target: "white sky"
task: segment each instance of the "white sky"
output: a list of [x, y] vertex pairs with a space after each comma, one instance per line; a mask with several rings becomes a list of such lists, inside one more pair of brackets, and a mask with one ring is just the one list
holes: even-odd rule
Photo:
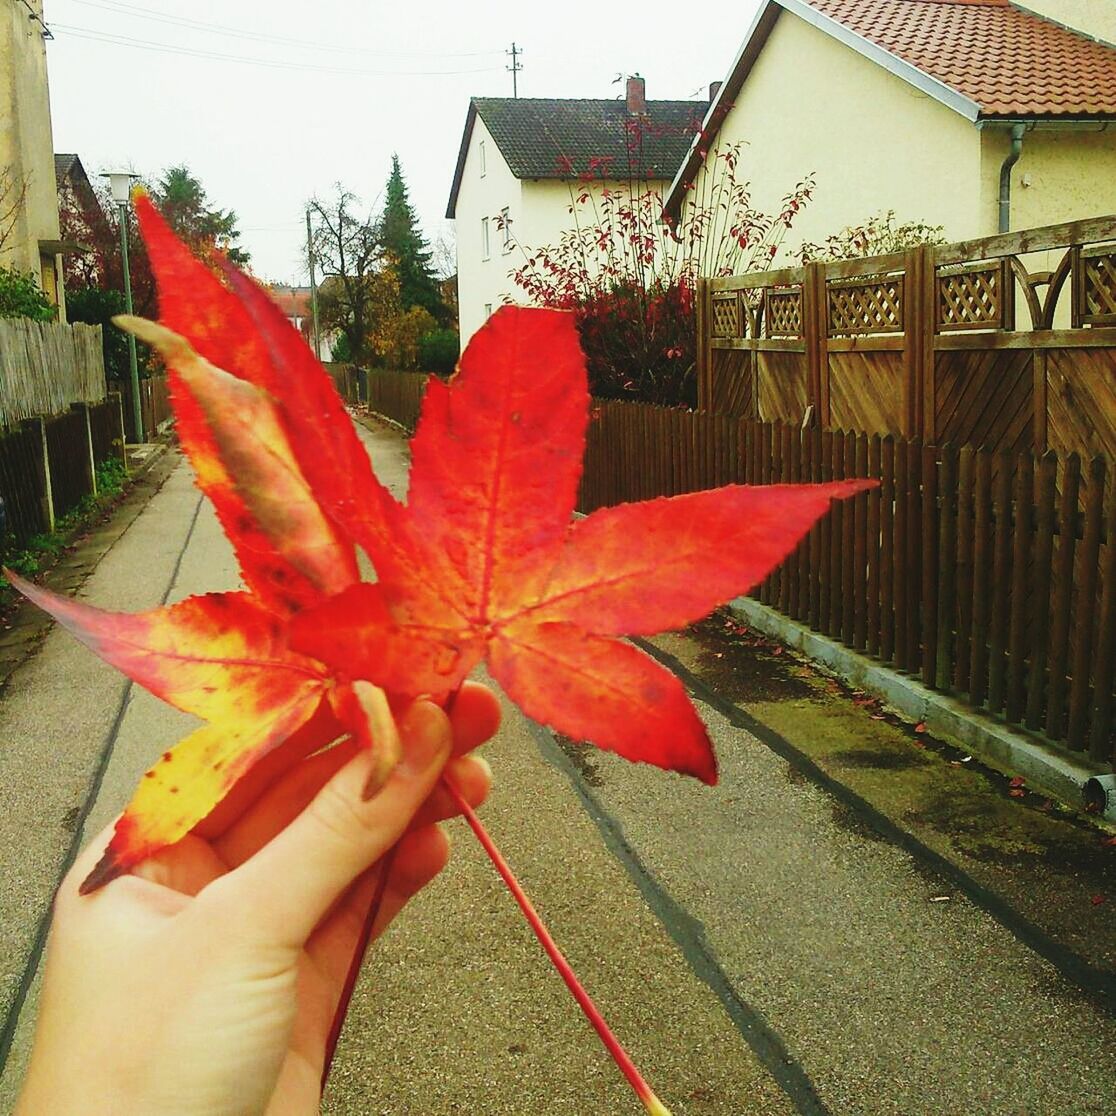
[[[429, 237], [452, 227], [444, 215], [469, 96], [511, 96], [512, 84], [505, 52], [514, 40], [523, 50], [520, 96], [612, 97], [623, 91], [612, 79], [638, 71], [646, 78], [648, 98], [690, 98], [725, 76], [759, 0], [744, 0], [720, 11], [718, 34], [678, 0], [616, 5], [589, 0], [460, 3], [426, 0], [358, 3], [348, 0], [46, 0], [46, 18], [56, 38], [47, 45], [55, 152], [77, 152], [90, 175], [118, 164], [146, 175], [183, 162], [201, 179], [214, 206], [235, 209], [256, 273], [275, 282], [303, 278], [304, 203], [315, 193], [325, 197], [338, 180], [372, 204], [388, 178], [391, 152], [398, 151], [413, 203]], [[204, 56], [232, 55], [238, 62]]]

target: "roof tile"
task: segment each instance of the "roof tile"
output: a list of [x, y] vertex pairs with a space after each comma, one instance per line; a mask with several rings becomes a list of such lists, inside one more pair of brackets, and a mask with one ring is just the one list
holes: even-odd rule
[[628, 178], [632, 170], [648, 180], [673, 178], [685, 156], [709, 103], [702, 101], [646, 101], [647, 117], [633, 117], [623, 99], [473, 98], [473, 103], [515, 176], [522, 179], [560, 178], [569, 179], [588, 173], [604, 177]]
[[982, 117], [1051, 116], [1116, 116], [1116, 48], [1045, 19], [1004, 0], [805, 0], [808, 5], [979, 104]]

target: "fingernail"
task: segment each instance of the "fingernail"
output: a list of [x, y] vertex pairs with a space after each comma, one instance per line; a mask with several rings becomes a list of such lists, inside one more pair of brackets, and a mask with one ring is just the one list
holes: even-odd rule
[[407, 711], [400, 726], [403, 746], [402, 766], [415, 775], [424, 773], [435, 763], [444, 763], [450, 752], [451, 738], [448, 722], [443, 712], [430, 701], [418, 701]]

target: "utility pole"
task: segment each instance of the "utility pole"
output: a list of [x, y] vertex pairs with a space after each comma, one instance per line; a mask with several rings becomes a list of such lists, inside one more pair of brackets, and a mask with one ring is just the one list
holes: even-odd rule
[[311, 208], [307, 205], [306, 213], [307, 243], [311, 297], [313, 349], [316, 359], [321, 360], [320, 343], [319, 318], [315, 260], [311, 221]]
[[518, 97], [517, 82], [517, 74], [523, 69], [522, 64], [518, 61], [519, 57], [523, 53], [522, 49], [517, 47], [517, 43], [513, 42], [510, 50], [505, 53], [511, 57], [512, 61], [511, 65], [505, 68], [513, 75], [513, 97]]

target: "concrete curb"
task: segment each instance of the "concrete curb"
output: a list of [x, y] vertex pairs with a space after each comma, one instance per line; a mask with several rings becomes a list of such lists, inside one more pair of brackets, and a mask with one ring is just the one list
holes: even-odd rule
[[[871, 659], [805, 627], [753, 599], [741, 597], [727, 606], [748, 626], [780, 641], [855, 687], [879, 697], [906, 720], [925, 723], [929, 731], [966, 750], [990, 766], [1012, 776], [1023, 776], [1032, 789], [1039, 789], [1076, 810], [1082, 808], [1084, 783], [1092, 777], [1107, 772], [1108, 767], [1064, 754], [1036, 738], [1017, 732], [988, 716], [979, 713], [948, 696], [927, 688], [920, 681], [885, 667]], [[1107, 818], [1116, 822], [1115, 813]]]

